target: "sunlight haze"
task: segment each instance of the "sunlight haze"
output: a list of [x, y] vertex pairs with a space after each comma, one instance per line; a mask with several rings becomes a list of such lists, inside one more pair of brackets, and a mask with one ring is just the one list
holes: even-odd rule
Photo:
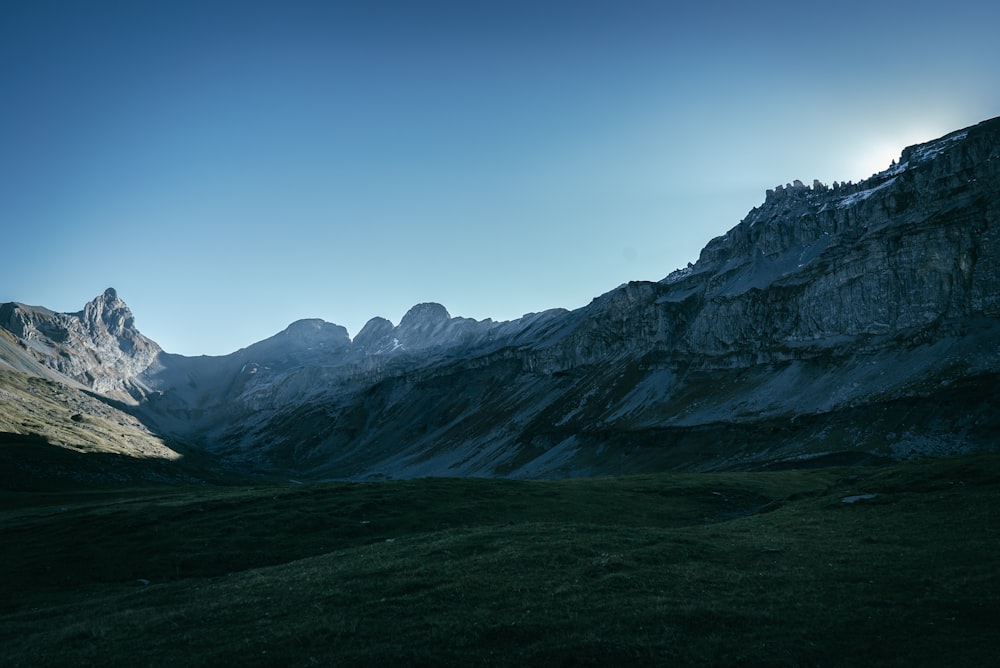
[[857, 181], [888, 167], [908, 142], [925, 141], [1000, 114], [998, 14], [995, 4], [964, 0], [933, 7], [903, 3], [684, 5], [656, 2], [268, 2], [86, 3], [41, 1], [0, 7], [0, 79], [5, 103], [0, 110], [0, 218], [3, 222], [5, 259], [0, 268], [0, 302], [16, 301], [74, 312], [112, 285], [132, 309], [139, 329], [172, 353], [222, 355], [275, 334], [296, 319], [316, 317], [345, 326], [353, 337], [371, 316], [398, 321], [414, 303], [439, 301], [455, 316], [504, 320], [553, 307], [575, 308], [629, 280], [657, 280], [695, 260], [704, 244], [731, 228], [775, 186], [796, 180]]

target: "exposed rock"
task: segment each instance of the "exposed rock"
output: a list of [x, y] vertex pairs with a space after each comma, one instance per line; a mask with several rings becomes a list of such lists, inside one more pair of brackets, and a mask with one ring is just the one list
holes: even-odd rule
[[370, 355], [390, 352], [400, 347], [400, 342], [395, 337], [395, 328], [390, 320], [379, 317], [370, 319], [353, 340], [353, 345], [366, 354]]
[[554, 310], [504, 323], [454, 318], [439, 304], [419, 304], [397, 325], [376, 317], [350, 342], [345, 329], [319, 320], [300, 321], [271, 338], [219, 359], [165, 355], [136, 332], [127, 308], [111, 290], [76, 315], [58, 314], [17, 304], [0, 306], [0, 324], [46, 364], [95, 387], [128, 388], [143, 398], [142, 415], [156, 429], [193, 441], [235, 467], [294, 470], [297, 476], [338, 477], [445, 475], [553, 476], [646, 471], [659, 468], [708, 469], [780, 466], [812, 461], [933, 455], [996, 447], [1000, 410], [994, 389], [1000, 374], [1000, 118], [903, 151], [900, 162], [858, 184], [796, 181], [776, 188], [735, 227], [707, 244], [697, 262], [656, 282], [630, 282], [573, 311]]
[[445, 307], [436, 303], [424, 303], [413, 306], [403, 317], [395, 331], [396, 337], [401, 340], [403, 346], [409, 349], [414, 349], [441, 344], [441, 337], [448, 328], [451, 317]]
[[406, 313], [395, 330], [394, 336], [405, 350], [415, 350], [429, 348], [451, 347], [472, 344], [492, 326], [492, 321], [479, 322], [471, 319], [451, 317], [445, 307], [436, 303], [417, 304]]
[[36, 361], [97, 392], [120, 399], [130, 399], [143, 396], [144, 388], [135, 379], [153, 363], [161, 350], [157, 344], [144, 336], [136, 329], [132, 312], [112, 287], [76, 313], [56, 313], [44, 308], [12, 303], [0, 304], [0, 325], [18, 337], [23, 343], [26, 350]]
[[347, 352], [352, 345], [346, 328], [318, 319], [303, 319], [293, 323], [280, 333], [246, 348], [237, 354], [249, 361], [265, 364], [281, 362], [285, 363], [311, 361], [321, 362], [326, 358]]

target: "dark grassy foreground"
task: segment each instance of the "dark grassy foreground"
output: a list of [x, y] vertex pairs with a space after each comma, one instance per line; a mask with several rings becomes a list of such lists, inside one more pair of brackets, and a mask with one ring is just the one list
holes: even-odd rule
[[[0, 600], [0, 664], [133, 666], [376, 665], [886, 665], [979, 666], [991, 664], [1000, 651], [1000, 456], [986, 455], [885, 467], [731, 474], [658, 475], [545, 482], [451, 479], [356, 484], [169, 487], [0, 494], [0, 564], [4, 575]], [[866, 493], [878, 496], [847, 505], [841, 497]]]

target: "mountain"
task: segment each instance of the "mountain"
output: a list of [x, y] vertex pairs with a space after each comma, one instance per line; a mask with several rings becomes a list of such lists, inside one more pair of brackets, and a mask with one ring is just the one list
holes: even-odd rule
[[111, 289], [75, 315], [15, 304], [0, 305], [0, 362], [12, 370], [56, 379], [123, 402], [131, 414], [168, 442], [181, 442], [233, 469], [319, 478], [365, 478], [459, 475], [522, 477], [588, 475], [668, 469], [754, 469], [943, 454], [996, 448], [1000, 422], [996, 391], [1000, 365], [1000, 117], [904, 150], [898, 163], [860, 183], [805, 185], [799, 181], [777, 187], [735, 227], [707, 244], [697, 261], [657, 282], [631, 282], [574, 311], [552, 310], [505, 323], [452, 317], [440, 304], [417, 304], [397, 324], [375, 317], [351, 340], [344, 328], [318, 320], [299, 320], [277, 335], [226, 356], [189, 358], [165, 353], [136, 331], [130, 311]]
[[0, 365], [45, 376], [51, 376], [50, 371], [56, 371], [58, 380], [65, 380], [75, 387], [86, 387], [107, 397], [126, 400], [141, 398], [144, 389], [135, 380], [162, 352], [158, 345], [138, 332], [131, 311], [111, 287], [76, 313], [55, 313], [45, 308], [17, 303], [0, 304], [0, 331], [7, 334], [0, 345]]

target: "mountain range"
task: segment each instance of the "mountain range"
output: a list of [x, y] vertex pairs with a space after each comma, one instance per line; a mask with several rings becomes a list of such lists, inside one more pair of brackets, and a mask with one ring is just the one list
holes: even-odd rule
[[32, 447], [52, 446], [87, 453], [110, 453], [163, 467], [182, 460], [227, 472], [312, 479], [375, 479], [430, 476], [566, 477], [671, 470], [749, 470], [864, 462], [997, 449], [1000, 422], [1000, 117], [903, 150], [899, 162], [859, 183], [792, 183], [774, 188], [740, 223], [705, 246], [698, 260], [656, 282], [629, 282], [572, 311], [556, 309], [505, 322], [454, 317], [439, 303], [416, 304], [397, 324], [375, 317], [351, 340], [345, 327], [319, 320], [299, 320], [271, 337], [223, 357], [187, 357], [167, 353], [139, 331], [129, 308], [111, 287], [75, 314], [12, 302], [0, 305], [0, 444], [19, 444], [18, 464], [27, 467]]

